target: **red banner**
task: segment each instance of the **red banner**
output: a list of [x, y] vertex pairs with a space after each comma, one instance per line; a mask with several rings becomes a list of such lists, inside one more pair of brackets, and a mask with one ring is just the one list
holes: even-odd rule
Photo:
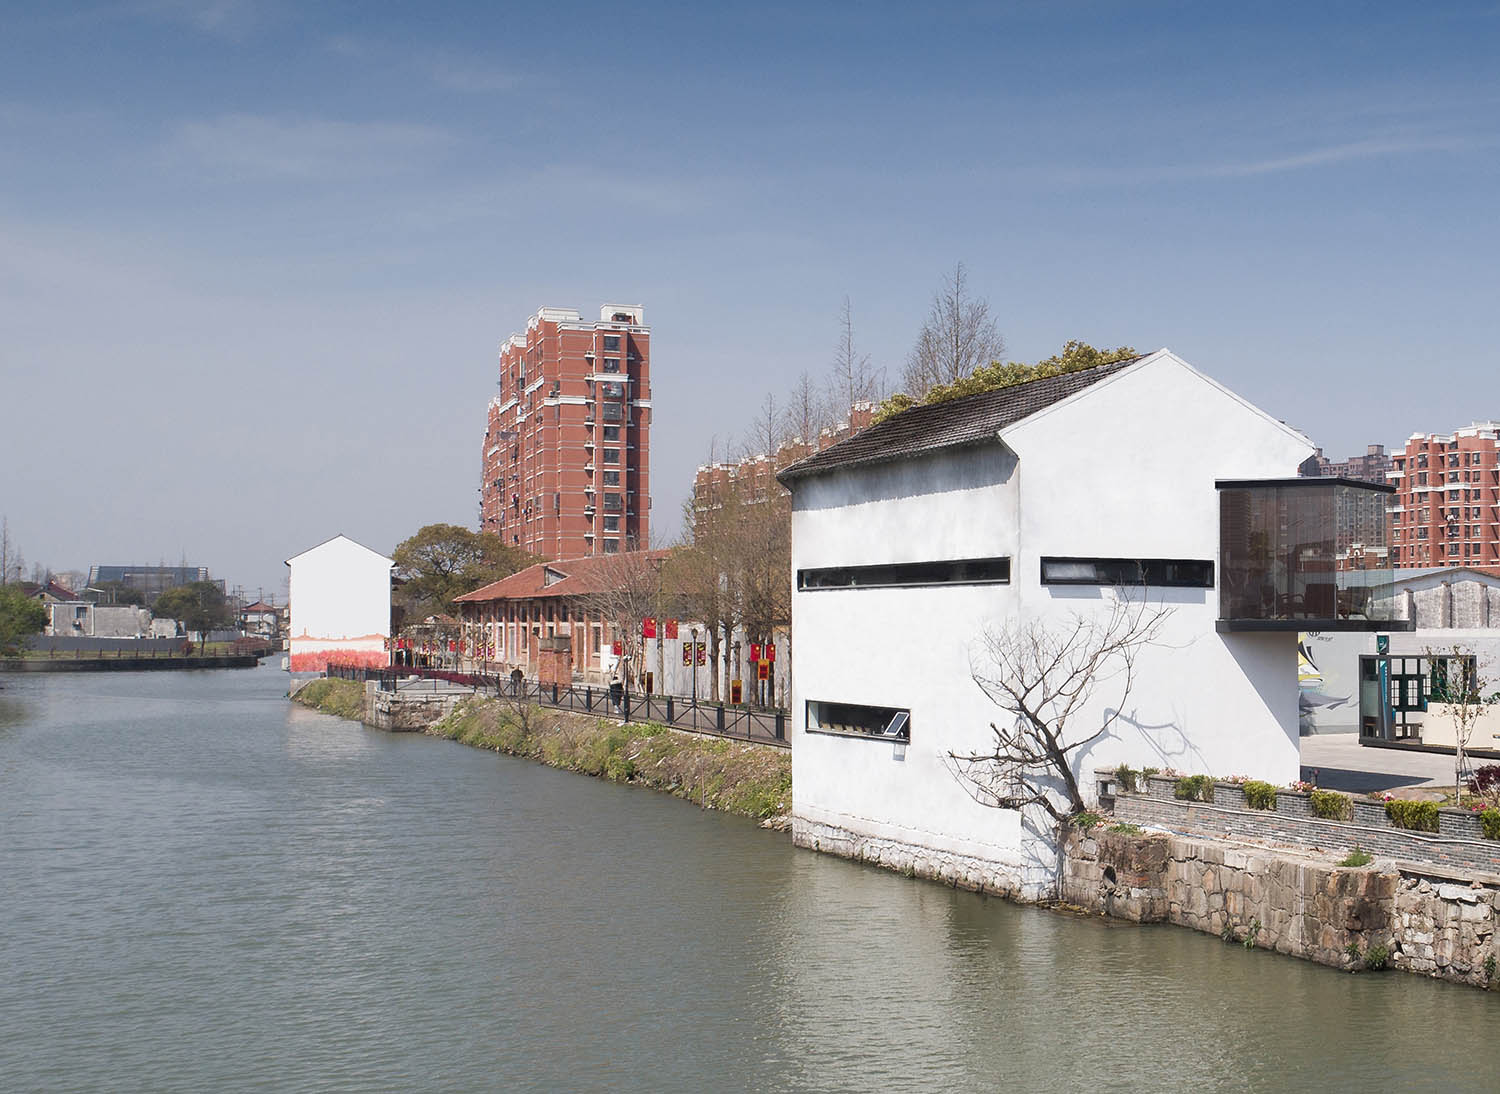
[[761, 647], [759, 643], [750, 643], [750, 660], [757, 663], [761, 658]]
[[776, 658], [776, 648], [774, 643], [768, 643], [765, 648], [765, 659], [770, 662], [775, 662]]
[[674, 640], [678, 638], [678, 621], [675, 619], [669, 619], [665, 621], [665, 637], [670, 640]]
[[623, 645], [622, 641], [614, 641], [612, 644], [612, 652], [616, 657], [623, 655]]
[[643, 638], [653, 638], [657, 637], [657, 627], [656, 620], [652, 617], [647, 617], [642, 620], [642, 634]]

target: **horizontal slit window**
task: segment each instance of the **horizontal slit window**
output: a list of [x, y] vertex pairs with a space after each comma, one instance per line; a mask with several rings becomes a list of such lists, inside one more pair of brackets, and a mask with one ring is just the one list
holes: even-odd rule
[[798, 571], [798, 589], [803, 590], [928, 586], [950, 584], [1002, 584], [1010, 582], [1010, 558], [1003, 557], [802, 569]]
[[806, 728], [812, 732], [867, 737], [910, 742], [910, 711], [905, 709], [808, 700]]
[[1214, 563], [1208, 560], [1158, 559], [1115, 559], [1043, 557], [1041, 561], [1041, 584], [1108, 585], [1140, 585], [1169, 587], [1214, 588]]

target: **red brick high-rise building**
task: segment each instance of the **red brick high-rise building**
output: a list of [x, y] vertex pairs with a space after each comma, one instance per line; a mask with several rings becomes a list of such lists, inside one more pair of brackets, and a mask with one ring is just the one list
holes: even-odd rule
[[1500, 567], [1500, 423], [1485, 421], [1449, 434], [1415, 434], [1407, 441], [1404, 452], [1394, 455], [1389, 481], [1398, 491], [1390, 500], [1390, 546], [1393, 565], [1400, 568], [1463, 565], [1478, 567]]
[[497, 533], [505, 542], [553, 560], [649, 547], [650, 331], [640, 307], [606, 304], [597, 322], [585, 320], [573, 309], [543, 308], [528, 320], [525, 335], [513, 334], [499, 349], [499, 392], [490, 402], [482, 456], [481, 531]]

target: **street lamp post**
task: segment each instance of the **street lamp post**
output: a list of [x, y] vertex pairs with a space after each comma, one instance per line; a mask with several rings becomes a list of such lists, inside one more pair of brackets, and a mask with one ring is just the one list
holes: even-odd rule
[[692, 670], [692, 699], [696, 705], [696, 682], [697, 656], [697, 650], [699, 629], [695, 626], [691, 630], [692, 640], [691, 656]]

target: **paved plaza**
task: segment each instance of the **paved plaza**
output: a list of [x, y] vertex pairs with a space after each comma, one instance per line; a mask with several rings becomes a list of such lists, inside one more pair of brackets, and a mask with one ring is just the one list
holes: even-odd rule
[[1356, 732], [1308, 735], [1301, 738], [1302, 777], [1324, 788], [1354, 792], [1395, 791], [1405, 788], [1452, 786], [1454, 782], [1454, 756], [1361, 746]]

